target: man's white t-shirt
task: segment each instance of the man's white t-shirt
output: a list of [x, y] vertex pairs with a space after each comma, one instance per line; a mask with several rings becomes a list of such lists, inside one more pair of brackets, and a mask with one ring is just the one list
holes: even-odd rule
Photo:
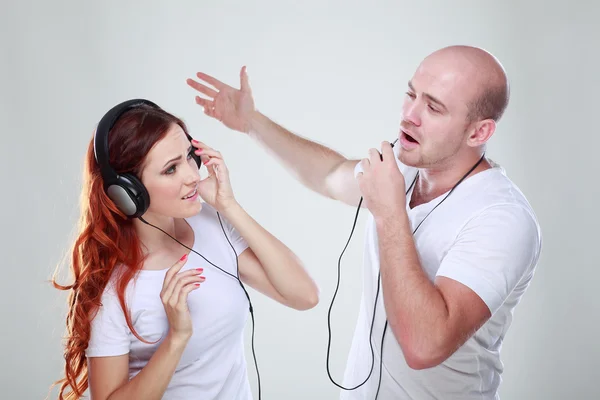
[[[190, 252], [188, 259], [181, 271], [203, 267], [206, 281], [188, 295], [188, 305], [193, 323], [193, 334], [187, 345], [163, 398], [170, 400], [202, 399], [207, 400], [251, 400], [252, 396], [247, 375], [247, 367], [244, 352], [243, 333], [249, 310], [249, 304], [246, 296], [237, 280], [214, 267], [194, 252]], [[126, 301], [131, 313], [134, 328], [141, 337], [150, 342], [159, 341], [155, 344], [146, 344], [135, 337], [128, 327], [114, 288], [115, 279], [111, 280], [102, 297], [102, 305], [92, 322], [90, 342], [85, 354], [89, 357], [113, 356], [129, 354], [129, 378], [131, 379], [142, 370], [159, 346], [169, 329], [168, 322], [160, 296], [164, 278], [169, 266], [162, 270], [142, 270], [137, 278], [128, 285], [126, 292]], [[236, 256], [224, 235], [215, 210], [204, 202], [203, 207], [197, 215], [187, 219], [195, 234], [193, 249], [224, 270], [236, 276]], [[221, 216], [224, 228], [238, 256], [249, 246], [228, 221]], [[182, 255], [186, 250], [182, 246]]]
[[[429, 369], [413, 370], [406, 363], [402, 351], [389, 326], [386, 331], [383, 353], [383, 370], [378, 400], [497, 400], [503, 366], [500, 357], [502, 343], [512, 321], [514, 310], [530, 283], [540, 254], [542, 238], [536, 217], [526, 198], [498, 164], [493, 164], [492, 168], [476, 174], [466, 179], [427, 217], [414, 236], [415, 243], [423, 269], [432, 282], [438, 276], [448, 277], [465, 285], [477, 293], [491, 311], [492, 317], [461, 347], [451, 356], [439, 365]], [[353, 387], [361, 383], [368, 375], [372, 361], [369, 337], [380, 265], [377, 233], [373, 218], [369, 212], [365, 237], [363, 290], [358, 319], [345, 372], [343, 387]], [[380, 289], [372, 340], [375, 357], [373, 373], [367, 383], [353, 391], [341, 390], [341, 400], [373, 400], [377, 391], [380, 369], [381, 339], [386, 318], [382, 289]], [[409, 203], [413, 189], [407, 194], [407, 212], [413, 231], [446, 194], [411, 209]], [[397, 161], [408, 190], [418, 171]]]

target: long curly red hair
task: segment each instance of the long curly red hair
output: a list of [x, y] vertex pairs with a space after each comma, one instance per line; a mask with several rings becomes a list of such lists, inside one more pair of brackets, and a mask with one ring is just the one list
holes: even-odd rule
[[[125, 266], [116, 278], [116, 291], [128, 325], [135, 336], [144, 341], [135, 330], [125, 303], [125, 291], [129, 283], [142, 268], [144, 259], [141, 243], [132, 221], [125, 216], [108, 197], [103, 188], [103, 180], [95, 158], [92, 138], [88, 146], [83, 173], [83, 185], [80, 198], [80, 213], [77, 236], [70, 252], [69, 269], [73, 276], [73, 283], [64, 286], [57, 282], [58, 268], [52, 279], [53, 286], [60, 290], [69, 291], [66, 324], [66, 333], [64, 377], [54, 383], [52, 387], [60, 385], [58, 399], [63, 400], [79, 400], [88, 388], [88, 367], [85, 353], [90, 337], [91, 321], [101, 304], [101, 296], [117, 265]], [[178, 124], [187, 134], [187, 129], [183, 121], [167, 112], [146, 106], [140, 106], [124, 113], [111, 130], [109, 136], [109, 155], [111, 165], [117, 173], [132, 173], [140, 177], [146, 156], [153, 146], [164, 137], [173, 124]]]

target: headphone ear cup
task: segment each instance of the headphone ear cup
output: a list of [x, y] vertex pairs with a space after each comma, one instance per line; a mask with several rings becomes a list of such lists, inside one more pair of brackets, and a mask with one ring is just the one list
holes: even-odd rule
[[137, 218], [144, 214], [150, 205], [150, 197], [145, 187], [138, 178], [131, 174], [124, 174], [118, 176], [116, 181], [107, 185], [106, 190], [108, 196], [124, 214], [131, 218]]
[[202, 161], [200, 156], [196, 154], [195, 155], [195, 151], [193, 148], [192, 152], [192, 156], [196, 163], [199, 170], [202, 166]]
[[[192, 146], [192, 152], [191, 154], [197, 165], [199, 170], [202, 166], [202, 164], [201, 157], [194, 152], [198, 149], [196, 147]], [[193, 140], [194, 139], [190, 135], [186, 133], [186, 135], [189, 141], [192, 142]]]

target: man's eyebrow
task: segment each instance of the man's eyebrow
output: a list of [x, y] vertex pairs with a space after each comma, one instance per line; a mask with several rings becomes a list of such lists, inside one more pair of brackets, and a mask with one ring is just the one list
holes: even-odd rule
[[[423, 93], [423, 96], [428, 99], [428, 100], [437, 104], [441, 107], [447, 110], [447, 108], [443, 102], [435, 97], [427, 93]], [[408, 86], [412, 92], [413, 90], [414, 92], [414, 88], [411, 81], [408, 81]]]

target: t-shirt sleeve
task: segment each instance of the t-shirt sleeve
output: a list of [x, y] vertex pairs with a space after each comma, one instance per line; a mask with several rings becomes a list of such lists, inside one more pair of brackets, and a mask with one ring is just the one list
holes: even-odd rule
[[229, 240], [233, 246], [238, 257], [243, 251], [249, 247], [248, 243], [246, 241], [240, 234], [233, 226], [230, 222], [221, 216], [223, 220], [224, 227], [226, 232], [227, 232], [227, 236]]
[[490, 207], [469, 221], [460, 232], [455, 242], [442, 260], [436, 276], [443, 276], [457, 281], [472, 289], [486, 304], [493, 315], [497, 311], [524, 276], [532, 273], [539, 256], [541, 244], [541, 238], [538, 225], [534, 217], [525, 208], [515, 205], [503, 205]]
[[119, 302], [117, 295], [115, 291], [108, 288], [103, 293], [101, 301], [102, 303], [91, 322], [91, 332], [90, 339], [86, 353], [87, 357], [114, 356], [128, 354], [130, 350], [130, 330], [126, 322], [125, 316]]

